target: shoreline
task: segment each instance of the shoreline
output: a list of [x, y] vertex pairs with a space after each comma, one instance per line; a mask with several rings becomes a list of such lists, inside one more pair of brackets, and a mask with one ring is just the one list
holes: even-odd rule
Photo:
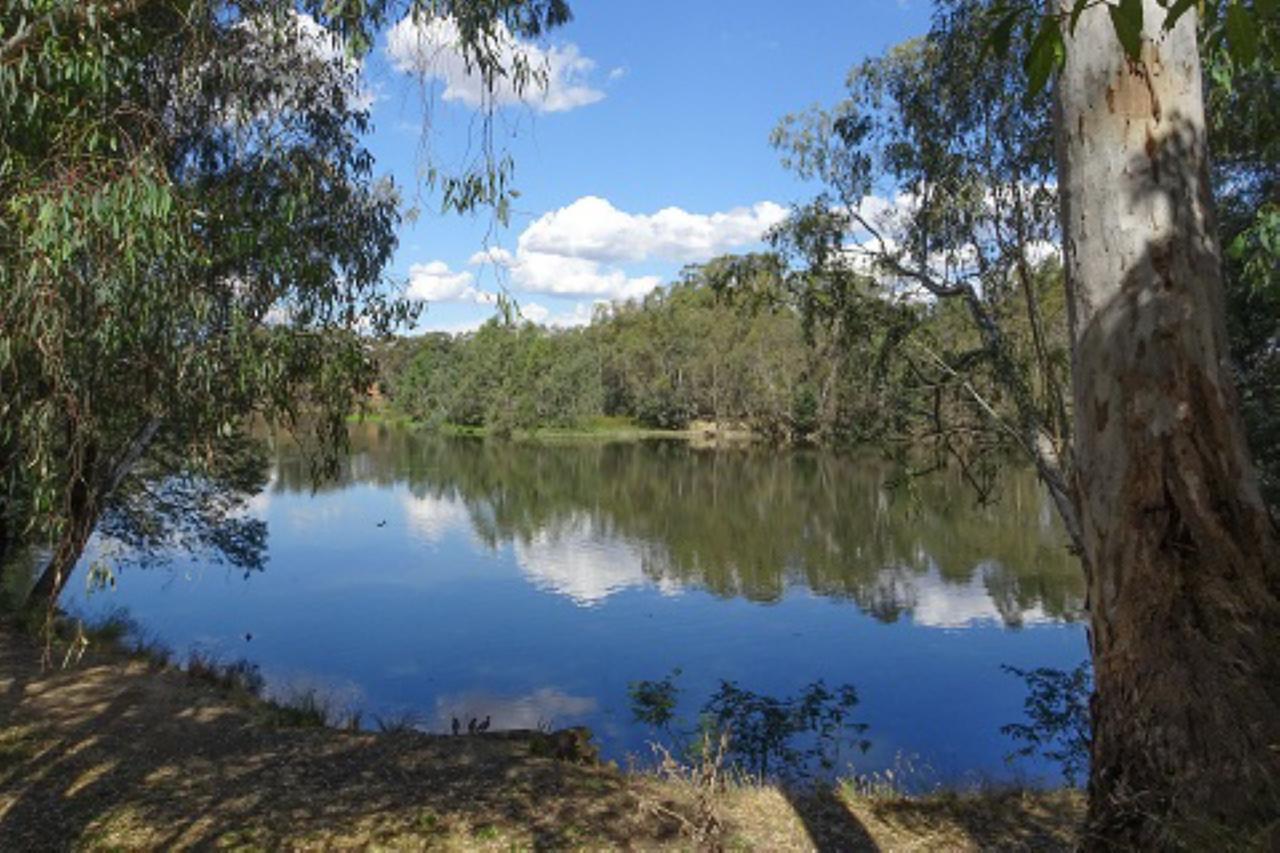
[[767, 442], [759, 435], [739, 426], [721, 427], [709, 421], [695, 421], [683, 429], [665, 429], [640, 426], [627, 419], [613, 418], [597, 418], [596, 422], [573, 427], [540, 427], [532, 429], [518, 429], [504, 434], [489, 427], [452, 424], [433, 425], [415, 419], [409, 415], [384, 409], [372, 409], [366, 412], [349, 415], [346, 422], [351, 425], [379, 425], [429, 432], [452, 437], [496, 438], [518, 441], [609, 441], [682, 440], [696, 444], [700, 442], [737, 446]]
[[713, 786], [698, 783], [698, 768], [670, 768], [667, 774], [597, 763], [582, 730], [435, 735], [392, 726], [380, 733], [323, 726], [315, 714], [281, 712], [283, 706], [263, 700], [222, 666], [189, 673], [143, 647], [129, 654], [119, 638], [93, 638], [66, 670], [58, 668], [68, 647], [62, 640], [51, 671], [40, 670], [40, 648], [27, 636], [0, 622], [0, 848], [20, 849], [76, 846], [91, 849], [143, 849], [230, 846], [242, 849], [382, 847], [392, 849], [683, 849], [720, 846], [758, 850], [1072, 848], [1085, 803], [1081, 791], [993, 788], [905, 797], [888, 784], [860, 789], [847, 783], [796, 791], [744, 779]]

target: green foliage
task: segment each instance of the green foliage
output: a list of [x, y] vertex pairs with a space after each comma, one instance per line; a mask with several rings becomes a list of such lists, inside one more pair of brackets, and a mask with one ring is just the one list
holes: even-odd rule
[[795, 418], [796, 407], [805, 401], [809, 360], [795, 312], [783, 306], [756, 307], [710, 281], [710, 266], [689, 269], [683, 282], [638, 302], [609, 306], [588, 328], [558, 330], [492, 320], [473, 334], [455, 337], [433, 333], [387, 353], [382, 384], [394, 405], [428, 426], [484, 427], [496, 434], [544, 428], [581, 428], [602, 417], [631, 419], [648, 428], [681, 429], [697, 419], [744, 426], [781, 440], [803, 439], [808, 431]]
[[660, 680], [652, 681], [643, 680], [630, 682], [628, 686], [628, 693], [633, 715], [637, 721], [660, 730], [668, 730], [673, 720], [680, 690], [674, 682], [681, 675], [681, 670], [677, 668]]
[[1089, 701], [1093, 691], [1091, 662], [1086, 661], [1069, 671], [1046, 668], [1024, 670], [1010, 666], [1002, 666], [1003, 670], [1023, 680], [1029, 689], [1023, 705], [1028, 722], [1007, 724], [1001, 727], [1001, 732], [1022, 743], [1007, 760], [1039, 754], [1058, 764], [1068, 785], [1077, 785], [1088, 776], [1092, 738]]
[[1002, 11], [1001, 34], [1022, 54], [1043, 36], [1010, 23], [1006, 6], [973, 0], [940, 2], [931, 33], [857, 65], [848, 75], [846, 99], [830, 107], [784, 118], [773, 135], [785, 163], [803, 179], [820, 181], [824, 191], [793, 214], [775, 234], [775, 244], [796, 271], [785, 279], [809, 329], [827, 336], [832, 376], [845, 378], [854, 408], [845, 419], [860, 425], [858, 437], [892, 448], [926, 451], [937, 465], [955, 461], [983, 494], [998, 462], [1012, 450], [1034, 461], [1070, 523], [1069, 493], [1066, 324], [1057, 253], [1057, 202], [1051, 125], [1046, 95], [1021, 96], [1038, 69], [989, 55], [981, 37], [989, 20]]
[[390, 399], [404, 411], [428, 426], [439, 427], [448, 424], [472, 427], [485, 426], [497, 435], [543, 427], [574, 427], [602, 410], [601, 370], [593, 347], [580, 330], [553, 331], [526, 323], [518, 326], [492, 320], [470, 335], [455, 338], [439, 334], [425, 335], [399, 375], [390, 375]]
[[796, 696], [780, 698], [747, 690], [732, 681], [723, 681], [702, 707], [695, 729], [681, 732], [671, 729], [680, 690], [675, 685], [678, 669], [659, 681], [633, 681], [629, 688], [633, 716], [637, 720], [681, 741], [675, 745], [694, 763], [702, 763], [708, 756], [698, 753], [711, 748], [713, 743], [727, 744], [726, 755], [730, 765], [758, 779], [794, 780], [817, 773], [829, 774], [838, 769], [842, 747], [851, 745], [864, 753], [871, 745], [863, 736], [868, 726], [848, 719], [858, 700], [854, 687], [846, 684], [830, 691], [821, 679], [806, 686]]
[[[1085, 11], [1098, 7], [1106, 8], [1119, 46], [1131, 61], [1141, 61], [1144, 26], [1152, 23], [1145, 20], [1143, 0], [1075, 0], [1055, 11], [1045, 13], [1043, 4], [1021, 0], [994, 0], [985, 16], [984, 49], [1003, 59], [1010, 51], [1011, 35], [1017, 27], [1029, 41], [1022, 60], [1028, 72], [1028, 92], [1032, 97], [1044, 89], [1051, 75], [1065, 60], [1068, 36], [1074, 36], [1079, 19]], [[1208, 50], [1224, 50], [1235, 64], [1248, 67], [1259, 60], [1274, 63], [1274, 44], [1280, 19], [1280, 5], [1273, 0], [1156, 0], [1165, 11], [1159, 26], [1166, 31], [1172, 29], [1184, 15], [1194, 9], [1198, 11], [1203, 43]]]
[[1280, 75], [1276, 74], [1275, 30], [1262, 30], [1262, 59], [1244, 66], [1224, 48], [1207, 43], [1201, 52], [1207, 81], [1206, 102], [1211, 147], [1213, 151], [1212, 178], [1221, 240], [1224, 247], [1225, 302], [1229, 344], [1249, 442], [1260, 476], [1263, 493], [1274, 512], [1280, 505], [1280, 250], [1280, 109]]
[[[1107, 5], [1125, 48], [1135, 55], [1142, 24], [1142, 3], [1081, 0], [1046, 18], [1039, 4], [978, 0], [940, 2], [931, 33], [857, 66], [848, 77], [848, 98], [834, 107], [785, 118], [773, 136], [787, 165], [803, 178], [821, 180], [825, 192], [797, 210], [776, 236], [777, 246], [799, 271], [786, 279], [808, 328], [827, 329], [862, 378], [861, 438], [932, 450], [957, 462], [981, 490], [1006, 450], [1032, 457], [1071, 527], [1069, 365], [1065, 303], [1055, 253], [1042, 265], [1029, 264], [1029, 252], [1057, 246], [1056, 178], [1046, 80], [1065, 57], [1064, 37], [1087, 8]], [[1277, 221], [1277, 92], [1275, 4], [1230, 1], [1203, 3], [1201, 20], [1213, 177], [1225, 256], [1229, 336], [1249, 437], [1272, 506], [1280, 500], [1280, 296]], [[893, 222], [863, 214], [863, 197], [896, 193], [912, 203]], [[1188, 11], [1190, 3], [1166, 3], [1171, 19]], [[914, 303], [903, 295], [912, 286], [920, 297]]]
[[[680, 441], [543, 443], [452, 438], [419, 431], [385, 429], [371, 425], [355, 432], [354, 454], [339, 481], [401, 485], [416, 496], [462, 501], [477, 540], [494, 549], [548, 537], [579, 537], [599, 530], [632, 542], [649, 542], [642, 569], [659, 587], [671, 583], [758, 602], [780, 601], [788, 585], [800, 583], [821, 596], [848, 599], [875, 618], [886, 623], [910, 617], [918, 578], [936, 571], [946, 583], [982, 583], [1007, 627], [1019, 627], [1023, 613], [1037, 608], [1059, 620], [1080, 618], [1085, 583], [1034, 477], [1024, 470], [1003, 471], [994, 485], [1000, 503], [975, 507], [972, 493], [956, 471], [911, 481], [909, 489], [890, 489], [891, 467], [873, 456], [808, 450], [783, 452], [757, 446], [715, 451]], [[277, 466], [277, 489], [310, 492], [306, 461], [285, 453]]]
[[[16, 0], [0, 10], [0, 496], [0, 562], [21, 542], [55, 543], [46, 592], [54, 595], [103, 513], [114, 513], [115, 532], [153, 543], [170, 533], [224, 550], [236, 564], [251, 563], [260, 538], [252, 529], [228, 530], [230, 504], [254, 484], [215, 461], [239, 453], [241, 425], [254, 418], [307, 429], [319, 469], [332, 466], [346, 438], [345, 416], [375, 376], [364, 336], [386, 335], [415, 313], [411, 304], [393, 297], [383, 278], [400, 214], [397, 188], [374, 175], [372, 157], [360, 141], [370, 125], [355, 69], [378, 33], [397, 14], [452, 16], [463, 36], [462, 50], [490, 86], [508, 77], [517, 89], [536, 81], [539, 70], [502, 53], [497, 27], [532, 36], [569, 18], [564, 0], [501, 0], [480, 4], [442, 0], [149, 0]], [[463, 210], [506, 201], [511, 163], [486, 155], [461, 175], [439, 176], [446, 207]], [[180, 520], [202, 513], [220, 532]]]
[[[806, 775], [807, 768], [816, 765], [824, 774], [836, 770], [840, 761], [842, 747], [850, 744], [865, 754], [872, 744], [863, 737], [869, 726], [849, 720], [849, 715], [859, 701], [853, 685], [841, 685], [832, 692], [821, 679], [806, 686], [794, 697], [777, 698], [741, 688], [734, 682], [725, 680], [704, 707], [703, 716], [712, 720], [717, 727], [731, 733], [731, 751], [740, 765], [758, 778], [769, 778], [771, 772], [783, 777]], [[796, 738], [806, 736], [804, 744], [796, 744]]]

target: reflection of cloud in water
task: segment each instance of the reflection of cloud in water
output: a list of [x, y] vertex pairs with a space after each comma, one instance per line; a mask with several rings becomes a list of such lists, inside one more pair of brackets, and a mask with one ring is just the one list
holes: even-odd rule
[[409, 493], [401, 496], [401, 503], [404, 509], [407, 526], [415, 536], [431, 544], [436, 544], [443, 540], [452, 530], [470, 530], [470, 519], [465, 505], [459, 500], [432, 496], [428, 495], [419, 497]]
[[[554, 528], [543, 529], [526, 541], [516, 540], [514, 547], [515, 557], [520, 567], [536, 586], [567, 596], [580, 606], [589, 607], [626, 588], [650, 585], [653, 581], [644, 573], [642, 553], [633, 543], [610, 536], [599, 530], [591, 515], [579, 512]], [[657, 585], [665, 593], [675, 594], [681, 589], [675, 581], [667, 581]]]
[[278, 483], [278, 469], [274, 464], [270, 470], [268, 479], [262, 490], [243, 503], [231, 516], [235, 517], [251, 517], [265, 520], [272, 501], [272, 497]]
[[1026, 609], [1018, 608], [1011, 612], [1002, 612], [992, 595], [989, 584], [1002, 569], [993, 563], [983, 563], [966, 584], [942, 579], [936, 566], [932, 566], [927, 573], [898, 579], [899, 583], [908, 587], [901, 601], [911, 609], [914, 624], [927, 627], [950, 629], [968, 628], [983, 623], [1026, 625], [1053, 621], [1039, 605]]
[[309, 695], [324, 709], [337, 718], [347, 716], [367, 706], [368, 698], [362, 685], [349, 679], [272, 668], [262, 670], [266, 683], [265, 698], [287, 705], [305, 701]]
[[431, 728], [440, 731], [448, 731], [454, 717], [465, 727], [470, 719], [483, 720], [486, 716], [490, 717], [492, 730], [531, 729], [542, 726], [561, 727], [572, 720], [594, 712], [598, 704], [594, 698], [573, 696], [553, 687], [545, 687], [528, 694], [516, 697], [502, 696], [479, 692], [446, 695], [437, 699], [435, 713]]

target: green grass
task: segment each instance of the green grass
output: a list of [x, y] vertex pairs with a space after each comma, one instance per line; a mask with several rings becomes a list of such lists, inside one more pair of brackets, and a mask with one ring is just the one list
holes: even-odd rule
[[415, 424], [409, 415], [386, 408], [380, 408], [349, 414], [346, 419], [348, 423], [361, 424], [361, 423], [382, 424], [396, 426], [411, 426]]
[[[597, 415], [570, 426], [548, 426], [525, 430], [517, 430], [508, 437], [515, 440], [558, 440], [581, 439], [631, 440], [647, 438], [686, 437], [692, 433], [688, 430], [661, 429], [642, 426], [629, 417]], [[490, 427], [447, 423], [440, 425], [430, 425], [392, 407], [385, 407], [348, 416], [347, 422], [396, 426], [414, 429], [430, 429], [442, 435], [460, 437], [487, 437], [497, 435]]]
[[[686, 430], [657, 429], [639, 425], [629, 418], [613, 416], [595, 416], [575, 425], [541, 427], [530, 430], [517, 430], [509, 437], [517, 441], [564, 440], [635, 440], [647, 438], [666, 438], [687, 437], [691, 433]], [[440, 430], [443, 434], [459, 436], [480, 437], [492, 435], [492, 431], [486, 427], [466, 426], [447, 424]]]

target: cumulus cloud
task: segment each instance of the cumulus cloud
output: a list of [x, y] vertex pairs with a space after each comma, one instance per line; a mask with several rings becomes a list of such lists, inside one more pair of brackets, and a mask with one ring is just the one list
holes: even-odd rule
[[469, 259], [468, 264], [475, 265], [491, 264], [499, 266], [508, 267], [514, 262], [514, 257], [511, 252], [501, 247], [489, 247], [473, 254]]
[[562, 208], [548, 212], [532, 222], [518, 238], [515, 252], [493, 247], [472, 255], [471, 265], [494, 264], [510, 271], [513, 285], [532, 293], [614, 300], [642, 297], [662, 283], [659, 275], [630, 275], [622, 266], [642, 262], [699, 262], [760, 240], [767, 229], [784, 219], [786, 210], [773, 202], [708, 214], [694, 214], [677, 207], [668, 207], [651, 214], [635, 214], [622, 211], [603, 198], [587, 195]]
[[661, 277], [654, 275], [632, 277], [618, 267], [607, 267], [599, 262], [550, 252], [519, 251], [510, 266], [514, 283], [528, 292], [554, 295], [586, 297], [603, 297], [613, 299], [629, 299], [641, 297], [660, 285]]
[[597, 305], [608, 305], [608, 300], [597, 300], [592, 302], [578, 302], [570, 312], [554, 315], [548, 319], [547, 325], [559, 328], [570, 328], [588, 325], [592, 321]]
[[1011, 624], [1024, 625], [1045, 623], [1052, 621], [1039, 604], [1009, 612], [1002, 611], [988, 588], [988, 582], [1000, 569], [996, 566], [987, 562], [978, 569], [966, 585], [943, 580], [936, 566], [932, 566], [928, 572], [914, 579], [912, 618], [915, 625], [945, 629], [966, 629], [986, 624]]
[[537, 324], [544, 323], [550, 315], [550, 310], [544, 306], [537, 303], [528, 303], [520, 306], [521, 315], [524, 319]]
[[401, 503], [408, 528], [415, 537], [432, 544], [438, 544], [451, 534], [466, 533], [472, 529], [468, 512], [464, 504], [456, 499], [426, 495], [420, 497], [410, 494], [401, 495]]
[[435, 260], [424, 264], [415, 264], [410, 267], [408, 288], [406, 294], [409, 298], [432, 302], [472, 302], [489, 304], [495, 301], [494, 295], [475, 288], [473, 274], [468, 271], [453, 272], [444, 261]]
[[519, 248], [524, 251], [560, 255], [604, 263], [622, 263], [653, 259], [687, 262], [705, 260], [741, 245], [759, 240], [766, 230], [784, 219], [787, 210], [772, 202], [762, 202], [750, 207], [709, 214], [694, 214], [677, 207], [668, 207], [651, 214], [633, 214], [618, 210], [606, 199], [585, 195], [566, 207], [545, 214], [530, 225], [519, 238]]
[[[602, 100], [604, 93], [589, 84], [588, 77], [596, 64], [572, 44], [544, 47], [517, 37], [500, 21], [495, 26], [497, 62], [507, 73], [496, 78], [494, 91], [489, 102], [502, 106], [524, 103], [541, 112], [566, 111]], [[441, 81], [445, 87], [442, 96], [445, 101], [459, 101], [472, 108], [483, 106], [487, 98], [483, 79], [461, 48], [461, 37], [456, 23], [450, 18], [424, 18], [416, 22], [407, 16], [393, 27], [388, 34], [388, 56], [397, 70], [419, 76], [427, 81]], [[543, 79], [531, 79], [523, 91], [518, 91], [512, 79], [517, 65], [522, 65]]]

